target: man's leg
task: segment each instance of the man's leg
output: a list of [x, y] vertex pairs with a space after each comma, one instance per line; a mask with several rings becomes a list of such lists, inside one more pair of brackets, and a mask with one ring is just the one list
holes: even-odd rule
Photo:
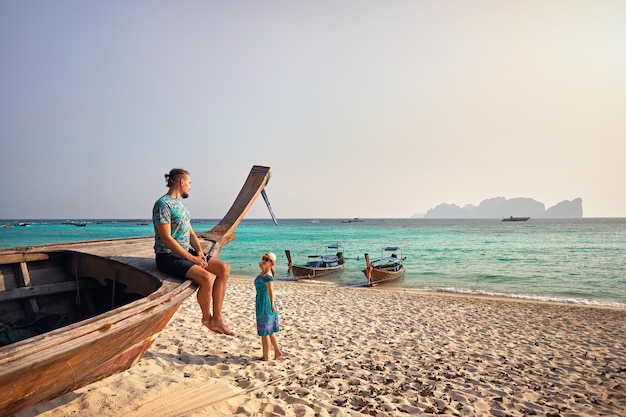
[[197, 300], [202, 312], [202, 323], [211, 330], [210, 324], [212, 317], [210, 306], [211, 306], [211, 297], [213, 286], [212, 278], [209, 272], [202, 268], [194, 264], [186, 273], [185, 277], [194, 280], [199, 286], [197, 293]]
[[230, 266], [219, 259], [212, 257], [208, 260], [207, 270], [216, 276], [213, 285], [213, 314], [210, 323], [211, 330], [228, 335], [235, 335], [228, 327], [223, 320], [222, 307], [226, 292], [227, 282], [230, 275]]

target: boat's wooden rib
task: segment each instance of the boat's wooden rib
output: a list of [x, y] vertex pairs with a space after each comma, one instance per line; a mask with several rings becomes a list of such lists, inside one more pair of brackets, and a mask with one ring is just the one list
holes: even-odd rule
[[[0, 250], [0, 321], [12, 314], [27, 314], [37, 310], [40, 301], [43, 307], [53, 297], [72, 296], [89, 287], [94, 291], [105, 290], [114, 294], [121, 289], [139, 299], [117, 306], [112, 299], [113, 309], [51, 331], [0, 347], [0, 416], [7, 416], [81, 387], [128, 368], [138, 361], [149, 348], [155, 336], [160, 332], [187, 297], [194, 293], [197, 287], [195, 283], [166, 275], [156, 269], [153, 248], [153, 236], [36, 246]], [[254, 166], [237, 198], [224, 218], [210, 231], [200, 233], [205, 250], [215, 257], [227, 243], [235, 238], [234, 231], [270, 178], [270, 167]], [[52, 278], [62, 279], [58, 282], [39, 283]], [[44, 276], [45, 268], [52, 268], [49, 276]], [[19, 311], [19, 305], [25, 303], [24, 309]]]

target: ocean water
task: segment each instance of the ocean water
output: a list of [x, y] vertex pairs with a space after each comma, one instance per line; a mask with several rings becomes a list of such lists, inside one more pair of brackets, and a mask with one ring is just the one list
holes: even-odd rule
[[[596, 218], [592, 219], [532, 219], [526, 222], [503, 222], [498, 219], [364, 219], [358, 222], [347, 222], [343, 219], [319, 219], [319, 223], [304, 219], [279, 219], [278, 227], [270, 220], [244, 220], [236, 231], [236, 239], [224, 248], [219, 257], [231, 265], [232, 274], [254, 277], [258, 272], [258, 261], [262, 253], [273, 250], [277, 255], [277, 278], [283, 280], [292, 279], [287, 273], [286, 249], [290, 249], [294, 263], [304, 263], [308, 255], [324, 253], [326, 244], [338, 242], [343, 245], [348, 266], [343, 271], [314, 281], [325, 285], [364, 285], [365, 278], [361, 271], [365, 267], [364, 253], [369, 252], [373, 258], [379, 257], [382, 246], [401, 246], [405, 257], [405, 277], [400, 282], [384, 284], [389, 287], [505, 296], [573, 303], [626, 307], [626, 218]], [[17, 226], [13, 220], [0, 220], [0, 224], [11, 224], [10, 228], [0, 228], [0, 248], [6, 248], [72, 241], [141, 236], [153, 236], [152, 225], [145, 220], [92, 220], [84, 227], [65, 224], [60, 220], [31, 220], [28, 226]], [[208, 231], [218, 220], [200, 219], [193, 222], [195, 232]]]

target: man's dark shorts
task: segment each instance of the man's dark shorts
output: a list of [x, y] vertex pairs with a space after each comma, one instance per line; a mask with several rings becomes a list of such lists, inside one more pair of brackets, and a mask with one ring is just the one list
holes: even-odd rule
[[[156, 253], [156, 260], [157, 268], [162, 272], [182, 278], [184, 278], [189, 269], [195, 264], [173, 253]], [[207, 254], [206, 258], [207, 262], [211, 258]], [[195, 251], [190, 251], [195, 257]]]

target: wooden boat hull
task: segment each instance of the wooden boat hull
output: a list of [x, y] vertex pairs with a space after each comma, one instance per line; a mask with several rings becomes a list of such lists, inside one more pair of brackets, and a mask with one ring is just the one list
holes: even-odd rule
[[288, 261], [288, 274], [292, 273], [295, 279], [308, 279], [318, 278], [340, 271], [345, 268], [345, 260], [341, 246], [339, 243], [334, 243], [327, 246], [328, 249], [334, 250], [337, 252], [331, 254], [331, 253], [311, 255], [308, 256], [309, 261], [305, 264], [295, 265], [293, 264], [290, 250], [284, 250]]
[[[153, 237], [134, 238], [70, 243], [0, 250], [0, 320], [9, 324], [35, 312], [56, 313], [63, 312], [68, 298], [85, 300], [88, 317], [68, 325], [0, 347], [0, 416], [10, 415], [129, 368], [145, 354], [155, 337], [165, 326], [185, 299], [194, 293], [197, 287], [193, 281], [171, 277], [157, 270], [154, 258]], [[255, 166], [226, 216], [211, 231], [200, 233], [204, 249], [216, 256], [224, 246], [234, 239], [234, 231], [241, 220], [271, 176], [270, 168]], [[100, 307], [102, 293], [110, 295], [103, 299], [112, 306], [104, 312]], [[95, 299], [90, 302], [88, 293], [82, 289], [90, 290]], [[65, 297], [65, 303], [55, 299]]]
[[404, 273], [404, 266], [400, 266], [400, 268], [396, 271], [383, 268], [376, 267], [372, 268], [369, 272], [370, 276], [368, 276], [368, 269], [361, 270], [368, 279], [368, 285], [375, 286], [380, 284], [394, 281], [399, 279], [403, 277]]
[[[373, 286], [399, 279], [404, 276], [404, 269], [403, 262], [405, 258], [402, 255], [402, 248], [397, 246], [382, 247], [380, 259], [371, 261], [369, 253], [365, 253], [366, 268], [362, 270], [365, 276], [368, 280], [368, 285]], [[387, 257], [384, 256], [385, 251], [391, 253], [391, 256]], [[400, 250], [400, 256], [395, 255]]]
[[[150, 346], [155, 335], [161, 331], [185, 299], [195, 291], [196, 285], [187, 280], [173, 280], [160, 274], [153, 265], [144, 264], [143, 270], [114, 260], [74, 251], [23, 251], [0, 253], [0, 261], [4, 291], [0, 292], [3, 306], [1, 310], [3, 321], [22, 318], [18, 305], [24, 305], [26, 310], [36, 309], [38, 313], [70, 313], [66, 305], [82, 298], [85, 309], [99, 310], [94, 305], [111, 302], [117, 296], [119, 303], [125, 289], [137, 295], [136, 300], [69, 325], [4, 346], [0, 350], [0, 415], [10, 415], [20, 410], [63, 394], [128, 368], [143, 356]], [[18, 282], [21, 273], [29, 277], [29, 286], [20, 286]], [[69, 290], [51, 293], [55, 285], [59, 288], [71, 286]], [[53, 282], [48, 279], [52, 275], [66, 280]], [[40, 294], [27, 297], [19, 296], [21, 292]], [[70, 280], [74, 271], [77, 275], [74, 281]], [[59, 270], [66, 270], [72, 273], [62, 274]], [[10, 270], [21, 271], [12, 275]], [[80, 291], [80, 286], [88, 287]]]
[[335, 267], [325, 267], [321, 268], [313, 267], [308, 267], [292, 265], [291, 270], [293, 274], [296, 279], [310, 279], [322, 277], [330, 274], [336, 272], [340, 271], [345, 268], [345, 263], [339, 265]]

